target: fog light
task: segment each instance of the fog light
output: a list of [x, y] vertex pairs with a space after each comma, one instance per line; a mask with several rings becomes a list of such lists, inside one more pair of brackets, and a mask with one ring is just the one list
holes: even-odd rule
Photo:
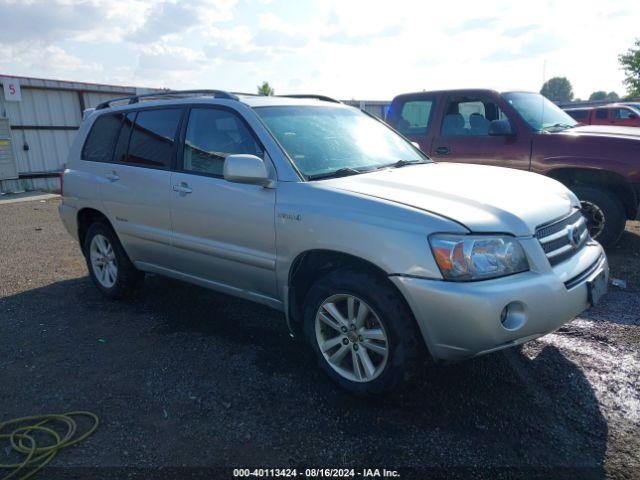
[[525, 305], [518, 301], [510, 303], [503, 308], [500, 318], [501, 323], [504, 328], [510, 331], [516, 330], [522, 327], [526, 322]]

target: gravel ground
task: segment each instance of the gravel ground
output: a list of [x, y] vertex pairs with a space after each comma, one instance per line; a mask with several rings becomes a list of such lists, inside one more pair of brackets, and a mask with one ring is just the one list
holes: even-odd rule
[[[316, 366], [310, 351], [301, 340], [290, 340], [281, 314], [267, 308], [157, 276], [148, 276], [139, 296], [127, 303], [106, 301], [92, 285], [78, 247], [67, 234], [57, 217], [57, 200], [0, 205], [0, 420], [39, 413], [88, 409], [98, 414], [102, 422], [96, 433], [82, 444], [61, 453], [48, 468], [60, 476], [94, 477], [100, 471], [115, 479], [112, 467], [122, 467], [121, 479], [150, 467], [156, 475], [170, 475], [166, 467], [193, 467], [174, 472], [179, 479], [200, 472], [205, 476], [231, 478], [231, 467], [346, 467], [401, 468], [403, 478], [433, 475], [484, 478], [640, 478], [640, 283], [640, 224], [630, 221], [619, 247], [610, 252], [613, 276], [627, 281], [627, 289], [612, 288], [604, 301], [558, 331], [522, 347], [453, 365], [428, 367], [410, 386], [381, 400], [360, 400], [335, 389]], [[5, 461], [4, 445], [0, 445], [0, 464]], [[152, 478], [148, 470], [141, 478]]]

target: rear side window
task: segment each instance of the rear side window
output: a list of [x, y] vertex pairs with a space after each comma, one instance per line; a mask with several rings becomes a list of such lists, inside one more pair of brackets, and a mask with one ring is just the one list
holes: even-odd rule
[[433, 100], [418, 100], [408, 101], [402, 105], [396, 127], [399, 132], [405, 135], [418, 135], [425, 134], [428, 130], [431, 113], [433, 106]]
[[122, 124], [116, 145], [114, 155], [114, 161], [119, 162], [126, 162], [127, 156], [127, 151], [131, 134], [135, 120], [136, 112], [132, 112], [127, 114]]
[[141, 166], [160, 168], [169, 168], [174, 149], [176, 133], [182, 113], [181, 109], [168, 109], [144, 110], [137, 114], [129, 142], [128, 152], [123, 163]]
[[226, 157], [231, 154], [250, 154], [258, 156], [263, 156], [262, 150], [248, 129], [239, 117], [235, 114], [226, 110], [207, 108], [193, 108], [190, 114], [185, 137], [183, 159], [183, 171], [203, 173], [219, 176], [223, 176], [223, 166]]
[[96, 119], [86, 140], [82, 152], [82, 159], [85, 160], [100, 162], [110, 162], [112, 159], [114, 144], [120, 128], [123, 116], [122, 114], [105, 114]]
[[608, 113], [607, 109], [597, 109], [595, 114], [596, 118], [601, 119], [605, 119], [608, 117]]

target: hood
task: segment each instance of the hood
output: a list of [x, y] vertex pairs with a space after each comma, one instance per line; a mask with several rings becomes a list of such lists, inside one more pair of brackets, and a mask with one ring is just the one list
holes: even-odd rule
[[640, 127], [611, 126], [607, 125], [584, 125], [560, 131], [552, 134], [591, 136], [595, 137], [600, 136], [620, 138], [640, 141]]
[[537, 226], [568, 214], [578, 202], [575, 196], [559, 182], [540, 175], [518, 170], [478, 165], [447, 163], [430, 163], [385, 170], [321, 181], [325, 186], [387, 200], [437, 214], [462, 224], [473, 232], [509, 233], [520, 236], [533, 235]]

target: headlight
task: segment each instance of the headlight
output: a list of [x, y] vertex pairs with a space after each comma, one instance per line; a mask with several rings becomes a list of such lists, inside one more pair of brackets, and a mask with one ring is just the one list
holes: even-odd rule
[[522, 246], [516, 239], [504, 236], [485, 236], [438, 234], [429, 238], [432, 251], [443, 276], [446, 280], [466, 281], [493, 278], [512, 274], [528, 270], [529, 266]]

